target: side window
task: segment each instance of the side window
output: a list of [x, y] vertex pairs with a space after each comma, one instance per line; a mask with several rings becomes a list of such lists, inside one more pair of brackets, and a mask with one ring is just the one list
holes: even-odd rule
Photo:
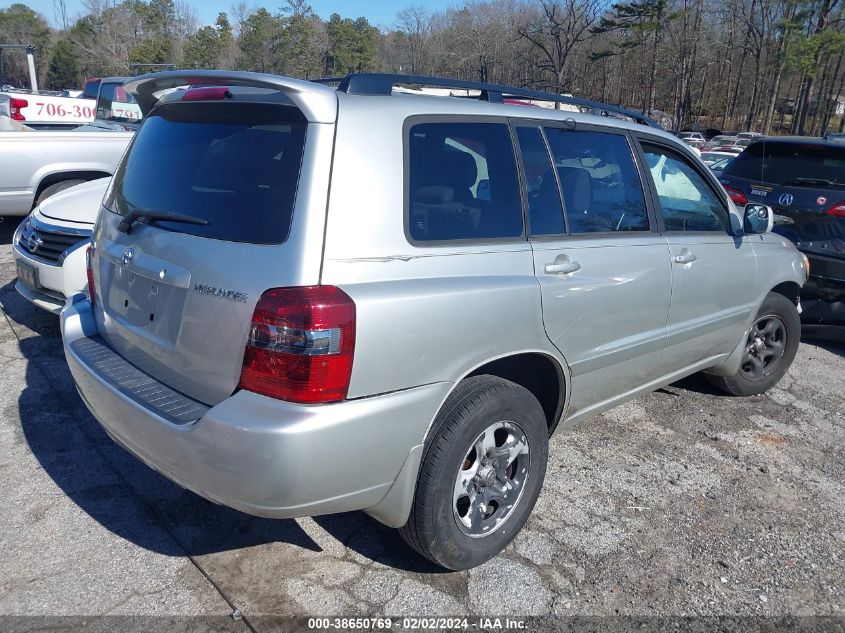
[[[136, 102], [133, 96], [127, 92], [123, 85], [107, 82], [102, 84], [97, 103], [97, 118], [102, 119], [108, 119], [121, 120], [126, 119], [131, 120], [140, 118], [140, 108], [134, 105]], [[134, 104], [129, 106], [126, 104]]]
[[409, 138], [409, 210], [408, 227], [411, 238], [420, 241], [511, 238], [524, 234], [518, 176], [508, 125], [496, 123], [421, 123], [411, 127]]
[[721, 200], [703, 178], [684, 157], [674, 151], [643, 142], [642, 146], [659, 201], [666, 231], [728, 231], [729, 221], [727, 212]]
[[112, 105], [115, 100], [115, 84], [109, 83], [103, 83], [100, 88], [97, 104], [97, 118], [102, 119], [107, 119], [111, 117]]
[[565, 233], [565, 227], [559, 189], [546, 145], [539, 128], [529, 127], [517, 127], [516, 132], [521, 154], [527, 192], [529, 216], [529, 227], [531, 235], [561, 235]]
[[649, 231], [649, 222], [642, 186], [628, 141], [624, 136], [617, 134], [556, 128], [545, 128], [561, 183], [570, 233]]

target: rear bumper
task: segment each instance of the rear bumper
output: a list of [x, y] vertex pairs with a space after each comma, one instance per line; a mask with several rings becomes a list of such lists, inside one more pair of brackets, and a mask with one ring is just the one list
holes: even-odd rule
[[[94, 340], [96, 329], [89, 302], [77, 296], [61, 313], [64, 352], [79, 391], [90, 411], [112, 438], [152, 468], [182, 486], [210, 500], [258, 516], [285, 518], [370, 509], [377, 518], [390, 525], [401, 525], [407, 517], [416, 476], [422, 444], [427, 428], [448, 392], [450, 383], [438, 383], [399, 392], [335, 404], [311, 406], [292, 404], [241, 390], [211, 409], [200, 404], [201, 418], [183, 424], [170, 421], [117, 385], [94, 363], [86, 363], [76, 351], [80, 339]], [[147, 384], [155, 380], [144, 375]]]

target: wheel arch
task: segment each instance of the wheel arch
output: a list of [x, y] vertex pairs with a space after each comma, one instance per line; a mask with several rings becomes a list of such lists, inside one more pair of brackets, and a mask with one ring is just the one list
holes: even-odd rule
[[63, 181], [72, 180], [76, 180], [89, 181], [113, 176], [109, 172], [93, 169], [89, 170], [59, 171], [51, 172], [43, 175], [37, 185], [32, 200], [32, 205], [34, 206], [42, 192], [48, 187]]
[[774, 286], [764, 297], [770, 293], [776, 293], [784, 296], [797, 306], [799, 304], [800, 296], [800, 290], [801, 286], [795, 281], [784, 281]]
[[453, 385], [447, 397], [460, 384], [468, 378], [481, 375], [492, 375], [515, 383], [527, 389], [538, 399], [546, 417], [549, 434], [553, 434], [564, 414], [569, 400], [570, 376], [566, 362], [543, 350], [526, 350], [503, 355], [482, 361], [464, 373]]

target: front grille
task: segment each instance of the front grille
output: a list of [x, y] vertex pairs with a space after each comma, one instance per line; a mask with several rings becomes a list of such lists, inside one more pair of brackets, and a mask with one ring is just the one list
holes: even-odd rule
[[64, 231], [61, 227], [54, 227], [30, 218], [21, 232], [17, 245], [20, 250], [46, 262], [61, 265], [67, 252], [90, 237], [90, 230], [86, 236], [84, 231], [73, 232], [72, 228]]

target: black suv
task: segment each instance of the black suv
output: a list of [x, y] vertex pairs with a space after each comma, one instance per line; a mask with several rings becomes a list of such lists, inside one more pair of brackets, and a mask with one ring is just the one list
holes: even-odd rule
[[819, 138], [797, 137], [765, 137], [756, 140], [725, 169], [720, 180], [734, 202], [741, 205], [751, 202], [761, 202], [771, 206], [778, 215], [786, 217], [774, 230], [791, 240], [809, 258], [811, 265], [810, 277], [802, 292], [804, 330], [807, 335], [833, 335], [837, 338], [845, 337], [845, 144]]

